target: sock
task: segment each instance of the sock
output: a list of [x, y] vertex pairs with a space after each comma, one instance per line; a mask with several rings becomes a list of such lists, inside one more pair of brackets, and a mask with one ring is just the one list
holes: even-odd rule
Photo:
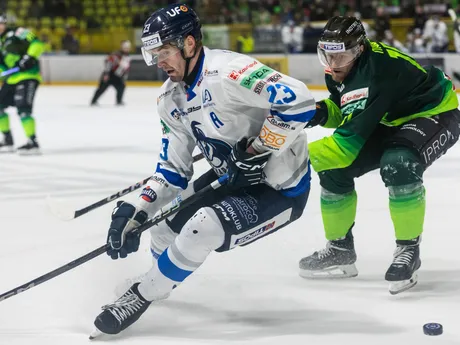
[[9, 132], [10, 130], [9, 115], [5, 112], [2, 113], [0, 113], [0, 132], [5, 133]]
[[26, 137], [30, 139], [33, 136], [35, 136], [35, 120], [32, 116], [28, 115], [24, 115], [26, 116], [21, 116], [21, 118], [22, 126], [23, 126]]
[[176, 243], [172, 243], [159, 257], [156, 263], [148, 273], [139, 286], [139, 291], [144, 298], [149, 301], [158, 300], [166, 298], [171, 291], [179, 285], [203, 263], [201, 262], [193, 262], [184, 257], [177, 247]]
[[321, 194], [321, 209], [322, 215], [326, 238], [328, 240], [335, 240], [346, 236], [347, 233], [355, 220], [357, 203], [357, 195], [355, 190], [345, 194], [336, 194], [328, 191], [323, 188]]
[[415, 183], [401, 186], [389, 186], [389, 205], [391, 217], [394, 225], [396, 240], [410, 240], [415, 238], [422, 234], [424, 221], [426, 200], [425, 197], [425, 189], [422, 183]]

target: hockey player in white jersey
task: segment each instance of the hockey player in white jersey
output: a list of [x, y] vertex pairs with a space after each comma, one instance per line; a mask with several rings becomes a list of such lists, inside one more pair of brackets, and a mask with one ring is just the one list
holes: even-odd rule
[[151, 252], [157, 260], [141, 281], [135, 283], [115, 303], [104, 306], [94, 323], [97, 329], [94, 334], [117, 334], [137, 320], [153, 302], [167, 298], [172, 290], [181, 283], [201, 265], [212, 251], [223, 252], [252, 242], [285, 226], [301, 216], [307, 202], [310, 186], [310, 165], [307, 146], [307, 136], [303, 129], [315, 113], [315, 101], [304, 83], [283, 74], [248, 56], [228, 51], [212, 50], [202, 46], [199, 18], [191, 8], [185, 5], [172, 5], [154, 12], [145, 23], [142, 36], [144, 58], [148, 65], [156, 65], [167, 73], [170, 78], [164, 83], [158, 101], [158, 110], [163, 128], [162, 149], [156, 170], [135, 204], [119, 202], [113, 213], [107, 240], [111, 247], [108, 253], [114, 260], [138, 250], [139, 238], [129, 231], [144, 222], [186, 188], [193, 175], [192, 153], [196, 145], [201, 149], [212, 169], [196, 180], [193, 186], [195, 190], [202, 188], [224, 174], [228, 174], [228, 184], [208, 194], [192, 205], [181, 210], [172, 218], [151, 229]]

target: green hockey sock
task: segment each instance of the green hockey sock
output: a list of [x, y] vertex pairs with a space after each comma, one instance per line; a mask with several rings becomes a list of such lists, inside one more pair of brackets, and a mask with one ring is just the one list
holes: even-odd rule
[[8, 114], [5, 112], [4, 112], [0, 114], [0, 132], [4, 133], [10, 131], [10, 126]]
[[422, 234], [424, 221], [426, 200], [425, 197], [425, 189], [422, 183], [415, 183], [401, 186], [389, 186], [389, 205], [391, 217], [395, 228], [395, 235], [397, 240], [410, 240], [415, 238]]
[[356, 190], [345, 194], [337, 194], [329, 192], [323, 188], [321, 194], [321, 209], [322, 215], [326, 238], [328, 240], [335, 240], [345, 236], [355, 220], [357, 203], [357, 197]]
[[21, 117], [21, 121], [27, 138], [30, 138], [35, 135], [35, 120], [32, 116], [28, 115], [30, 116], [25, 116]]

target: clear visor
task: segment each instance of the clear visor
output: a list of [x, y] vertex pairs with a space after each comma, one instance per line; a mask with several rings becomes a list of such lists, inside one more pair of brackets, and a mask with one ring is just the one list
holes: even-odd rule
[[148, 66], [156, 65], [157, 64], [180, 52], [180, 50], [176, 47], [170, 45], [166, 45], [159, 48], [149, 49], [144, 48], [146, 47], [142, 47], [141, 50], [144, 60]]
[[[321, 42], [318, 45], [317, 50], [319, 59], [322, 65], [331, 69], [344, 67], [348, 65], [358, 58], [360, 54], [361, 50], [359, 45], [347, 50], [343, 49], [338, 49], [331, 45], [325, 44]], [[329, 48], [333, 48], [335, 49], [327, 49]]]

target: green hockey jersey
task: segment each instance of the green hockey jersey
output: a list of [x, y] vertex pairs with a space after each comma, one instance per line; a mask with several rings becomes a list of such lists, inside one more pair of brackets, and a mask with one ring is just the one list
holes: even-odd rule
[[[17, 28], [7, 28], [5, 32], [0, 37], [0, 45], [1, 49], [0, 54], [0, 71], [4, 71], [15, 67], [21, 58], [26, 54], [38, 60], [43, 52], [45, 47], [43, 43], [39, 40], [37, 38], [34, 33], [24, 28], [21, 27]], [[13, 74], [6, 79], [6, 84], [16, 84], [24, 80], [28, 80], [33, 79], [42, 82], [39, 64], [30, 69]]]
[[378, 42], [366, 41], [364, 51], [346, 78], [342, 83], [335, 82], [326, 70], [326, 82], [330, 95], [324, 102], [327, 107], [317, 111], [327, 111], [328, 119], [324, 127], [336, 129], [332, 135], [313, 142], [309, 144], [310, 158], [313, 168], [318, 172], [326, 170], [345, 168], [351, 165], [368, 139], [379, 125], [398, 126], [412, 119], [419, 117], [430, 117], [458, 107], [458, 100], [453, 83], [445, 73], [436, 67], [422, 67], [411, 57], [394, 48]]

